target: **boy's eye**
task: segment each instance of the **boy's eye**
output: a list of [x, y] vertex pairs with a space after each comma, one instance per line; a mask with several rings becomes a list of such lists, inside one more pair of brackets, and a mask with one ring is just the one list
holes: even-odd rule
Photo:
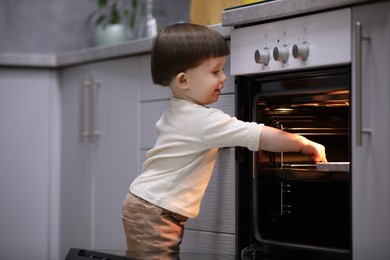
[[225, 70], [224, 69], [223, 67], [222, 69], [213, 71], [213, 73], [217, 74], [218, 73]]

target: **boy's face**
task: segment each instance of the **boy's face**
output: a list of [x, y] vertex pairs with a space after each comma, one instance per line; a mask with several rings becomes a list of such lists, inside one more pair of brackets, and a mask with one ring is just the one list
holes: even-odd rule
[[203, 62], [198, 66], [194, 68], [190, 69], [185, 72], [188, 89], [185, 93], [185, 97], [190, 100], [201, 105], [205, 105], [213, 103], [217, 101], [225, 82], [227, 78], [224, 72], [224, 68], [226, 57], [219, 57], [215, 58], [211, 58]]

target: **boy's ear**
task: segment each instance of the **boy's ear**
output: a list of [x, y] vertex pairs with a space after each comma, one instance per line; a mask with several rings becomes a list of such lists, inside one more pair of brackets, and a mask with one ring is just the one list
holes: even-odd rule
[[185, 90], [189, 88], [188, 84], [187, 83], [187, 77], [186, 73], [182, 72], [178, 74], [177, 73], [176, 79], [176, 83], [179, 88], [183, 90]]

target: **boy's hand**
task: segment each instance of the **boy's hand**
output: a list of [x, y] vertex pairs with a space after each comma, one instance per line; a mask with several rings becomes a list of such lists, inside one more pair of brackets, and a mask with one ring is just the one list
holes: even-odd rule
[[306, 141], [308, 141], [303, 147], [301, 151], [302, 153], [311, 157], [314, 162], [319, 163], [317, 162], [327, 163], [327, 161], [325, 151], [325, 147], [322, 145], [309, 140]]

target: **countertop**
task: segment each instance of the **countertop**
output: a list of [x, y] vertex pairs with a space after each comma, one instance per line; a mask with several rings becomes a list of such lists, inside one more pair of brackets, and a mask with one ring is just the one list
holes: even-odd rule
[[349, 6], [352, 6], [362, 4], [366, 2], [375, 2], [375, 0], [275, 0], [271, 1], [266, 1], [237, 8], [234, 8], [226, 10], [222, 13], [222, 25], [225, 26], [237, 27], [272, 20], [290, 17], [305, 14]]
[[134, 40], [122, 44], [98, 47], [94, 47], [57, 54], [56, 53], [50, 54], [28, 53], [0, 53], [0, 66], [22, 67], [51, 68], [60, 68], [85, 63], [102, 60], [137, 55], [141, 55], [150, 51], [152, 43], [152, 38], [144, 38], [146, 39]]
[[[139, 55], [150, 53], [153, 38], [143, 38], [145, 39], [132, 40], [122, 44], [98, 47], [94, 47], [62, 53], [47, 54], [13, 53], [0, 53], [0, 67], [21, 67], [44, 68], [52, 68], [54, 69], [67, 67], [84, 63], [117, 58]], [[230, 39], [230, 27], [222, 27], [221, 24], [209, 26], [221, 33], [226, 39]]]

